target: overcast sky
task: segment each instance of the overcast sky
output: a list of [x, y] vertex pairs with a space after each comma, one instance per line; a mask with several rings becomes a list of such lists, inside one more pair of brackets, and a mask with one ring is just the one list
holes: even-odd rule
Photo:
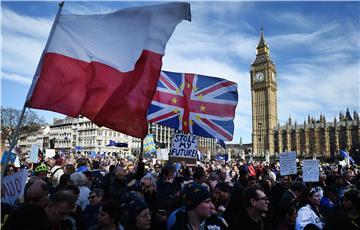
[[[251, 142], [251, 114], [250, 67], [255, 57], [256, 47], [259, 40], [260, 28], [264, 28], [265, 41], [268, 45], [278, 73], [278, 116], [280, 124], [284, 124], [289, 117], [301, 123], [310, 115], [318, 118], [322, 114], [326, 115], [327, 120], [332, 120], [341, 111], [345, 112], [346, 108], [359, 111], [360, 103], [360, 33], [360, 2], [205, 2], [191, 2], [192, 22], [181, 21], [168, 43], [163, 61], [163, 69], [176, 72], [189, 72], [224, 78], [238, 83], [239, 100], [236, 113], [234, 138], [233, 143], [238, 143], [242, 136], [244, 144]], [[58, 8], [58, 2], [1, 2], [1, 38], [2, 44], [1, 105], [21, 109], [25, 100], [34, 73]], [[152, 4], [155, 2], [65, 2], [63, 13], [90, 14], [105, 13], [128, 7]], [[54, 117], [64, 117], [61, 114], [39, 110], [34, 110], [42, 117], [50, 123]]]

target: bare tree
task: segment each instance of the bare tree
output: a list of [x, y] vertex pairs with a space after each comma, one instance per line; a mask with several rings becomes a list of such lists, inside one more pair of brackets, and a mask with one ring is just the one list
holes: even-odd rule
[[[21, 110], [13, 108], [9, 108], [1, 107], [1, 139], [6, 140], [9, 144], [11, 143], [12, 135], [14, 135], [19, 118], [21, 114]], [[15, 140], [15, 145], [21, 137], [27, 137], [32, 133], [38, 131], [45, 123], [43, 118], [38, 116], [34, 111], [28, 110], [24, 113], [24, 117], [19, 130], [19, 134]]]

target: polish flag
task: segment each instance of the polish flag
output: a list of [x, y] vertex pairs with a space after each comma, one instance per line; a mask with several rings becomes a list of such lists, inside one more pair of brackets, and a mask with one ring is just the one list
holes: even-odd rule
[[107, 14], [89, 15], [59, 15], [56, 19], [27, 97], [26, 107], [53, 111], [74, 117], [81, 115], [85, 116], [99, 126], [104, 126], [135, 137], [144, 138], [147, 132], [147, 111], [156, 88], [162, 64], [162, 60], [165, 50], [166, 44], [178, 23], [185, 19], [190, 21], [190, 5], [186, 3], [173, 2], [171, 3], [126, 9]]

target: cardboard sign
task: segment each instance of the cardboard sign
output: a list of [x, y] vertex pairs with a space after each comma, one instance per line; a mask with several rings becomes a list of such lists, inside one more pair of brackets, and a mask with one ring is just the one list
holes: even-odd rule
[[31, 150], [29, 160], [34, 163], [38, 163], [39, 159], [38, 161], [39, 146], [35, 144], [32, 144], [31, 146]]
[[24, 191], [25, 186], [28, 175], [28, 170], [24, 169], [23, 169], [18, 172], [11, 175], [3, 177], [1, 186], [2, 194], [1, 198], [2, 202], [7, 203], [13, 205], [16, 199], [21, 198], [23, 197]]
[[56, 153], [55, 154], [55, 149], [46, 149], [45, 152], [45, 157], [48, 158], [54, 157]]
[[280, 175], [283, 176], [288, 175], [292, 175], [297, 173], [296, 154], [296, 152], [283, 152], [285, 153], [280, 153]]
[[174, 134], [172, 141], [172, 148], [169, 154], [169, 157], [170, 161], [175, 162], [179, 162], [184, 161], [187, 163], [196, 163], [197, 157], [197, 137], [193, 135], [179, 134]]
[[302, 167], [303, 175], [303, 181], [306, 182], [318, 182], [319, 180], [319, 160], [303, 160], [303, 169]]
[[143, 143], [144, 147], [144, 154], [146, 157], [155, 158], [156, 156], [156, 149], [153, 134], [148, 134], [144, 139]]

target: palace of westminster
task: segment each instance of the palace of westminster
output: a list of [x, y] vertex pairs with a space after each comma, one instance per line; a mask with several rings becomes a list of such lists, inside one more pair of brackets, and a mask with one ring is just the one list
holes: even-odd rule
[[[262, 30], [256, 50], [256, 57], [251, 66], [250, 74], [252, 107], [252, 144], [227, 144], [226, 152], [234, 157], [239, 156], [245, 152], [251, 152], [253, 156], [258, 157], [267, 154], [274, 155], [286, 151], [296, 151], [299, 155], [310, 156], [334, 157], [338, 155], [340, 149], [349, 151], [354, 155], [360, 148], [360, 131], [359, 114], [355, 111], [351, 114], [348, 109], [344, 114], [340, 113], [338, 118], [334, 118], [329, 121], [321, 114], [319, 119], [308, 116], [303, 123], [298, 123], [289, 119], [284, 126], [278, 123], [277, 106], [277, 74], [276, 67], [270, 56], [269, 48], [265, 41]], [[73, 118], [67, 117], [63, 119], [58, 119], [51, 125], [44, 128], [38, 133], [22, 138], [18, 144], [23, 151], [28, 152], [31, 148], [31, 144], [37, 144], [42, 149], [51, 148], [69, 150], [81, 145], [83, 151], [88, 152], [92, 151], [99, 152], [120, 152], [120, 150], [107, 145], [110, 140], [128, 143], [128, 148], [122, 148], [121, 152], [137, 154], [140, 150], [140, 139], [130, 137], [103, 127], [98, 127], [86, 118]], [[153, 133], [156, 142], [162, 144], [165, 148], [170, 149], [174, 129], [149, 123], [149, 133]], [[216, 144], [216, 140], [207, 138], [199, 138], [199, 150], [203, 153], [214, 155], [222, 150]]]
[[251, 78], [252, 118], [252, 150], [254, 157], [268, 153], [271, 155], [287, 151], [296, 151], [298, 155], [313, 156], [333, 157], [339, 154], [339, 149], [350, 151], [351, 154], [360, 150], [360, 132], [359, 115], [355, 110], [352, 115], [347, 110], [345, 115], [340, 112], [338, 120], [336, 117], [330, 121], [326, 121], [326, 117], [321, 114], [319, 120], [309, 116], [303, 123], [293, 122], [290, 117], [287, 123], [282, 126], [278, 123], [277, 108], [277, 74], [276, 67], [270, 56], [269, 48], [265, 41], [263, 33], [261, 31], [260, 40], [256, 49], [256, 57], [251, 66], [250, 74]]

